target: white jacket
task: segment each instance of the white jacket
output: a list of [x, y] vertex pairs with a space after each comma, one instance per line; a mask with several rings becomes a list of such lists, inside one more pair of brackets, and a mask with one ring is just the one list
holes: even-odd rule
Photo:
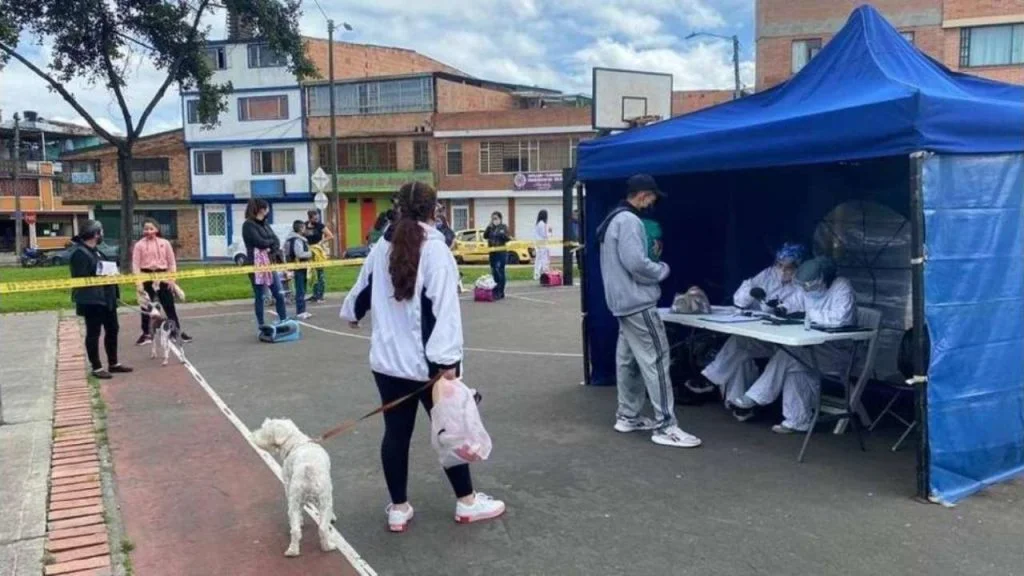
[[383, 238], [375, 244], [364, 262], [356, 283], [345, 299], [340, 316], [348, 322], [360, 321], [370, 310], [372, 321], [370, 364], [372, 371], [391, 376], [425, 383], [438, 368], [454, 368], [461, 363], [463, 355], [463, 338], [460, 305], [457, 290], [459, 278], [456, 262], [442, 235], [436, 228], [421, 224], [426, 232], [426, 240], [422, 246], [416, 282], [415, 295], [412, 299], [400, 302], [396, 300], [389, 270], [391, 243]]
[[[805, 311], [802, 291], [795, 282], [783, 283], [781, 271], [775, 266], [770, 266], [752, 278], [745, 280], [734, 294], [733, 299], [735, 307], [746, 309], [758, 309], [769, 313], [772, 309], [764, 303], [776, 299], [789, 313]], [[750, 295], [751, 288], [759, 287], [766, 292], [765, 302], [759, 302]]]
[[856, 301], [856, 294], [850, 281], [843, 277], [837, 277], [826, 291], [814, 294], [801, 291], [804, 308], [809, 319], [813, 324], [826, 327], [843, 327], [856, 326], [858, 321]]

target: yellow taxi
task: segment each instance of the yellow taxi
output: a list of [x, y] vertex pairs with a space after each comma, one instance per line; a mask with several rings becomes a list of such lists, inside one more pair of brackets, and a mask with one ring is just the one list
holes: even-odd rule
[[[484, 237], [484, 229], [469, 229], [456, 232], [455, 240], [452, 247], [458, 263], [487, 263], [489, 259], [488, 243]], [[516, 240], [512, 238], [506, 246], [508, 253], [508, 264], [527, 264], [531, 262], [534, 256], [534, 249], [529, 242]]]

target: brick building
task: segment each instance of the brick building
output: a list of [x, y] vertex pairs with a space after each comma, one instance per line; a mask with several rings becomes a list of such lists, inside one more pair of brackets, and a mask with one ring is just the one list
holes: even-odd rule
[[[161, 232], [173, 245], [180, 259], [196, 259], [201, 257], [201, 226], [198, 208], [190, 203], [190, 187], [189, 162], [181, 129], [144, 136], [135, 145], [133, 155], [133, 180], [137, 197], [136, 210], [133, 221], [134, 236], [141, 236], [141, 226], [143, 218], [152, 217], [160, 223]], [[78, 205], [90, 212], [92, 217], [103, 223], [106, 238], [115, 243], [120, 237], [121, 214], [120, 207], [121, 188], [118, 174], [116, 149], [111, 145], [105, 144], [65, 154], [62, 158], [67, 179], [64, 195], [66, 203]]]
[[672, 94], [672, 117], [686, 114], [732, 100], [734, 95], [734, 90], [687, 90], [685, 91], [674, 91]]
[[[1024, 0], [875, 0], [871, 3], [911, 42], [924, 52], [954, 70], [1011, 83], [1024, 84]], [[859, 0], [756, 0], [756, 29], [757, 47], [756, 86], [759, 91], [783, 82], [802, 68], [843, 25], [852, 11], [863, 2]]]

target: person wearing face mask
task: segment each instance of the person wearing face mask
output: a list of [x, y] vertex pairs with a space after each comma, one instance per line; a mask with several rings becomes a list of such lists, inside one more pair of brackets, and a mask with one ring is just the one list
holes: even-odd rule
[[[265, 199], [253, 198], [248, 201], [245, 214], [246, 218], [242, 228], [243, 241], [246, 248], [248, 265], [265, 266], [283, 261], [280, 240], [266, 220], [269, 213], [269, 204]], [[254, 294], [254, 310], [259, 327], [265, 326], [264, 307], [264, 287], [268, 287], [275, 301], [276, 309], [279, 321], [287, 318], [287, 312], [279, 275], [274, 272], [258, 272], [249, 275]]]
[[[600, 266], [607, 306], [620, 323], [616, 355], [618, 404], [614, 429], [619, 432], [652, 431], [652, 441], [659, 445], [687, 448], [699, 447], [701, 440], [679, 428], [674, 412], [674, 402], [670, 374], [670, 351], [663, 323], [656, 307], [661, 295], [660, 283], [668, 278], [670, 271], [666, 263], [653, 261], [648, 253], [648, 240], [641, 213], [664, 196], [651, 176], [642, 174], [631, 177], [627, 182], [626, 201], [606, 217], [597, 230], [597, 241], [600, 247]], [[655, 416], [653, 420], [641, 415], [647, 396], [651, 399]]]
[[[110, 380], [112, 374], [133, 372], [131, 368], [121, 364], [118, 359], [118, 340], [119, 326], [117, 314], [118, 288], [117, 284], [74, 288], [72, 293], [77, 315], [84, 318], [86, 329], [85, 346], [93, 377]], [[88, 220], [82, 226], [78, 235], [72, 239], [73, 248], [69, 260], [71, 278], [117, 275], [117, 265], [97, 249], [103, 238], [103, 227], [98, 221]], [[103, 368], [99, 350], [99, 339], [102, 332], [104, 336], [104, 346], [108, 363], [108, 369]]]
[[[157, 221], [152, 218], [146, 218], [143, 223], [142, 237], [134, 244], [132, 255], [132, 268], [134, 274], [172, 272], [176, 272], [176, 260], [173, 248], [170, 242], [161, 237]], [[180, 321], [176, 311], [173, 291], [171, 285], [174, 280], [160, 282], [155, 290], [152, 281], [137, 283], [137, 292], [141, 294], [145, 293], [152, 302], [159, 301], [168, 318], [176, 322], [181, 327]], [[148, 315], [144, 314], [140, 316], [142, 333], [136, 342], [137, 345], [145, 345], [152, 341]], [[181, 332], [182, 342], [191, 342], [192, 338], [187, 333]]]
[[[496, 284], [493, 295], [496, 300], [505, 299], [507, 252], [502, 250], [489, 252], [489, 261], [492, 277]], [[503, 222], [502, 213], [495, 211], [491, 216], [491, 221], [484, 233], [484, 237], [490, 248], [501, 248], [507, 245], [511, 237], [508, 227]]]
[[[740, 309], [779, 313], [785, 315], [804, 311], [801, 291], [793, 280], [797, 269], [804, 260], [806, 251], [802, 244], [786, 243], [777, 251], [774, 264], [753, 277], [744, 281], [733, 296], [733, 304]], [[776, 351], [775, 345], [755, 339], [736, 336], [730, 336], [711, 364], [706, 367], [698, 378], [689, 380], [683, 385], [694, 394], [707, 394], [718, 388], [727, 407], [743, 395], [758, 376], [755, 359], [768, 358]], [[734, 416], [741, 422], [750, 419], [752, 411], [733, 411]]]
[[[820, 374], [839, 374], [849, 361], [849, 348], [842, 343], [828, 343], [814, 347], [813, 353], [808, 347], [792, 347], [776, 350], [764, 372], [745, 394], [730, 403], [738, 410], [749, 410], [772, 403], [782, 394], [784, 422], [772, 427], [772, 431], [779, 434], [806, 432], [810, 426], [820, 392], [820, 379], [810, 367], [816, 364]], [[836, 276], [836, 265], [829, 257], [818, 257], [802, 264], [796, 272], [795, 281], [800, 288], [800, 296], [807, 319], [811, 325], [833, 328], [855, 326], [857, 321], [857, 310], [853, 286], [848, 279]]]
[[541, 210], [538, 214], [534, 232], [534, 239], [536, 242], [536, 247], [534, 267], [534, 280], [539, 280], [544, 273], [550, 268], [550, 249], [547, 244], [550, 238], [552, 232], [551, 228], [548, 224], [548, 214], [547, 210]]

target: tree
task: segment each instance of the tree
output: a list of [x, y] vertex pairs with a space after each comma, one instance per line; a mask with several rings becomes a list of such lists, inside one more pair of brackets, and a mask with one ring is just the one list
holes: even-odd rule
[[[288, 57], [290, 70], [300, 79], [317, 75], [316, 69], [306, 55], [298, 24], [300, 13], [299, 0], [36, 0], [0, 0], [0, 68], [12, 59], [18, 61], [42, 79], [72, 107], [98, 135], [116, 148], [121, 195], [121, 258], [123, 267], [130, 261], [132, 218], [136, 199], [132, 179], [133, 147], [143, 133], [147, 120], [172, 83], [178, 83], [181, 90], [199, 91], [199, 117], [213, 119], [226, 108], [226, 94], [232, 90], [230, 83], [213, 83], [211, 66], [204, 53], [209, 28], [202, 20], [222, 8], [231, 12], [272, 49]], [[125, 136], [116, 135], [100, 126], [93, 116], [64, 85], [74, 79], [82, 79], [93, 85], [105, 87], [120, 110], [124, 122]], [[140, 65], [149, 65], [167, 75], [137, 119], [133, 119], [126, 98], [130, 70]], [[44, 70], [20, 52], [26, 41], [52, 44], [51, 59]]]

